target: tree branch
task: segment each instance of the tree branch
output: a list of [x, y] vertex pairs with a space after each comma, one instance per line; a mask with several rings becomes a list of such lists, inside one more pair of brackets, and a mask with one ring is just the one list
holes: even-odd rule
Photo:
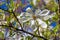
[[41, 39], [47, 40], [47, 39], [41, 36], [35, 35], [22, 29], [14, 28], [13, 26], [1, 25], [0, 26], [4, 26], [12, 28], [16, 30], [17, 31], [21, 31], [25, 33], [29, 34], [34, 37], [43, 38]]
[[22, 25], [23, 24], [21, 24], [13, 11], [11, 12], [7, 10], [5, 10], [1, 8], [0, 7], [1, 10], [11, 13], [13, 13], [14, 16], [21, 27], [23, 30]]

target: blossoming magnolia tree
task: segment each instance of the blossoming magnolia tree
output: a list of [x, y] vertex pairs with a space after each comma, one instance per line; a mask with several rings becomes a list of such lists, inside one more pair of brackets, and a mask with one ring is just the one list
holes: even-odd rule
[[59, 35], [60, 37], [59, 33], [60, 29], [59, 31], [59, 25], [60, 27], [58, 20], [59, 22], [59, 16], [58, 5], [59, 5], [57, 0], [0, 0], [0, 39], [3, 40], [55, 40], [53, 39], [59, 40]]

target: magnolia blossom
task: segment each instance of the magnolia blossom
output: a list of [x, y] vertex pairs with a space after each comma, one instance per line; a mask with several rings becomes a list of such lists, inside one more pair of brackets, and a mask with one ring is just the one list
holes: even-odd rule
[[[47, 25], [46, 22], [42, 20], [48, 20], [50, 18], [52, 18], [55, 15], [55, 13], [53, 13], [50, 15], [50, 10], [45, 9], [41, 11], [40, 9], [37, 9], [35, 12], [35, 13], [32, 12], [31, 13], [26, 12], [24, 13], [24, 12], [19, 15], [19, 16], [16, 17], [22, 21], [22, 23], [24, 23], [28, 21], [30, 22], [31, 25], [30, 25], [32, 27], [33, 25], [36, 25], [36, 20], [38, 22], [38, 25], [40, 25], [43, 28], [45, 29], [47, 28]], [[34, 31], [37, 29], [35, 28]], [[28, 16], [29, 16], [29, 17]], [[28, 18], [27, 17], [28, 17]], [[40, 18], [41, 17], [41, 18]], [[21, 19], [22, 19], [22, 20]]]

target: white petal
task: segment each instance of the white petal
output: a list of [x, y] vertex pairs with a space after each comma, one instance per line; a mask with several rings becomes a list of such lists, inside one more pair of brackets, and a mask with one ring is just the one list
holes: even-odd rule
[[40, 19], [37, 19], [38, 23], [41, 24], [44, 22]]
[[35, 24], [34, 20], [31, 20], [31, 26]]
[[[45, 16], [48, 15], [50, 11], [46, 9], [40, 12], [40, 16]], [[46, 12], [45, 14], [44, 12]], [[44, 13], [44, 14], [43, 13]]]
[[47, 20], [50, 18], [54, 17], [56, 13], [52, 13], [51, 15], [47, 15], [42, 19]]
[[29, 19], [23, 21], [23, 23], [31, 20], [33, 18], [29, 18]]
[[3, 15], [3, 21], [5, 19], [5, 15]]
[[29, 6], [26, 10], [27, 11], [32, 9], [30, 8]]
[[16, 38], [16, 34], [12, 37], [15, 38]]
[[32, 31], [36, 31], [38, 29], [36, 28]]
[[49, 19], [49, 15], [47, 16], [46, 16], [42, 19], [47, 20]]
[[40, 31], [40, 36], [43, 36], [41, 32]]
[[36, 5], [36, 1], [38, 0], [33, 0], [33, 4]]
[[20, 19], [20, 16], [17, 16], [18, 19]]
[[41, 24], [42, 28], [47, 28], [47, 24], [45, 22]]
[[21, 27], [18, 27], [18, 29], [21, 29]]
[[23, 12], [19, 15], [22, 16], [23, 16], [24, 12]]
[[38, 23], [40, 24], [42, 28], [47, 28], [47, 24], [43, 21], [41, 19], [37, 19]]

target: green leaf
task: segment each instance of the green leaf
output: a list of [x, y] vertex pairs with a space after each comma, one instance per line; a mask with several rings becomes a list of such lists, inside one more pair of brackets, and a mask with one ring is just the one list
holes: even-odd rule
[[14, 8], [14, 4], [13, 0], [10, 0], [10, 5], [7, 6], [9, 6], [9, 10], [13, 10]]
[[57, 12], [55, 11], [58, 10], [58, 4], [55, 3], [54, 0], [51, 0], [47, 5], [46, 7], [51, 11]]
[[42, 38], [38, 38], [38, 40], [42, 40]]
[[26, 40], [32, 40], [30, 36], [28, 36], [27, 35]]
[[52, 30], [56, 33], [58, 31], [59, 25], [58, 25]]

